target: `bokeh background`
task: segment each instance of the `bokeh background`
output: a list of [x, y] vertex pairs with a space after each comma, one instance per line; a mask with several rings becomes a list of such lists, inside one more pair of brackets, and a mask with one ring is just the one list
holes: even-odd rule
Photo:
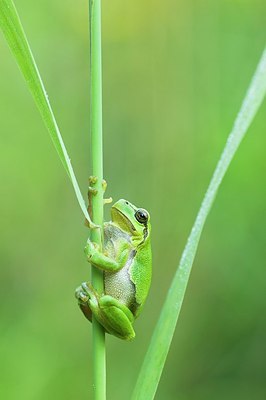
[[[104, 168], [109, 187], [108, 194], [115, 199], [123, 197], [149, 210], [152, 214], [154, 267], [152, 288], [142, 315], [136, 323], [137, 339], [131, 344], [107, 337], [108, 385], [108, 400], [122, 400], [129, 398], [165, 296], [201, 201], [265, 43], [266, 5], [265, 0], [164, 0], [128, 2], [122, 0], [103, 0]], [[0, 39], [0, 131], [1, 222], [0, 397], [7, 400], [91, 399], [91, 327], [79, 312], [73, 295], [75, 287], [90, 277], [83, 251], [88, 232], [70, 184], [20, 73], [1, 34]], [[265, 103], [260, 110], [223, 183], [203, 234], [179, 322], [156, 398], [160, 400], [264, 399], [266, 395], [266, 260]], [[85, 197], [90, 173], [89, 114], [89, 54], [87, 16], [87, 1], [31, 0], [16, 0], [17, 6], [46, 86]], [[106, 220], [110, 216], [106, 206]]]

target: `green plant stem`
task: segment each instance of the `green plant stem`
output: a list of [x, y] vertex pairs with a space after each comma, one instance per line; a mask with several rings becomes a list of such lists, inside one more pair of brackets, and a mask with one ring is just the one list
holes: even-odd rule
[[[97, 179], [95, 186], [97, 190], [97, 194], [92, 197], [92, 211], [93, 221], [102, 228], [91, 231], [91, 240], [96, 243], [101, 247], [102, 245], [103, 206], [103, 189], [102, 185], [103, 177], [102, 134], [102, 88], [101, 33], [101, 0], [89, 0], [90, 31], [90, 76], [91, 98], [91, 145], [92, 173]], [[105, 331], [93, 316], [93, 387], [95, 400], [104, 400], [106, 397], [106, 371], [105, 348]], [[99, 294], [103, 292], [103, 275], [101, 271], [92, 266], [92, 284]]]
[[216, 196], [218, 189], [233, 158], [252, 121], [256, 114], [265, 96], [266, 90], [266, 48], [262, 56], [236, 119], [232, 130], [217, 165], [188, 239], [177, 270], [171, 285], [148, 349], [133, 393], [132, 400], [153, 400], [166, 359], [175, 329], [183, 301], [193, 263], [203, 228]]

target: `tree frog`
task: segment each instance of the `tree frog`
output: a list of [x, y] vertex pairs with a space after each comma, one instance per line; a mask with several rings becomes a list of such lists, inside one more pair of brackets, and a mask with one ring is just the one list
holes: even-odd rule
[[126, 340], [131, 340], [136, 336], [132, 325], [135, 319], [139, 314], [145, 301], [150, 287], [152, 268], [152, 260], [150, 238], [151, 229], [149, 213], [144, 209], [136, 207], [127, 200], [121, 199], [111, 207], [111, 221], [104, 224], [104, 241], [103, 252], [99, 251], [98, 246], [89, 240], [85, 248], [85, 253], [89, 262], [103, 271], [104, 279], [104, 294], [97, 293], [89, 282], [82, 284], [76, 291], [76, 295], [81, 309], [86, 317], [91, 321], [93, 315], [105, 329], [109, 333], [119, 338]]

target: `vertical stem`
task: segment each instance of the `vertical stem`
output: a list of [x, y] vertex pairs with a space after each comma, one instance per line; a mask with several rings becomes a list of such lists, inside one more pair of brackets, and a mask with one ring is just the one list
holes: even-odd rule
[[[103, 174], [102, 139], [102, 78], [101, 55], [101, 0], [89, 0], [90, 26], [90, 77], [91, 99], [91, 146], [92, 152], [91, 156], [92, 162], [92, 174], [98, 178], [95, 186], [97, 193], [92, 200], [92, 209], [93, 221], [102, 227], [103, 221], [103, 190], [102, 186]], [[105, 348], [105, 335], [104, 330], [100, 324], [93, 317], [93, 382], [94, 400], [106, 400], [106, 371]], [[99, 293], [103, 293], [103, 276], [101, 271], [92, 266], [92, 284]], [[102, 230], [96, 229], [91, 232], [91, 240], [96, 243], [102, 246]]]

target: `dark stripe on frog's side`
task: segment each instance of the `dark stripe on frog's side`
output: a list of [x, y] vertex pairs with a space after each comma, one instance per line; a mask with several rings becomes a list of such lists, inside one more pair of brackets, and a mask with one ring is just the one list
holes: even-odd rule
[[143, 235], [143, 239], [142, 241], [138, 246], [142, 245], [145, 241], [148, 235], [148, 228], [147, 223], [144, 224]]

